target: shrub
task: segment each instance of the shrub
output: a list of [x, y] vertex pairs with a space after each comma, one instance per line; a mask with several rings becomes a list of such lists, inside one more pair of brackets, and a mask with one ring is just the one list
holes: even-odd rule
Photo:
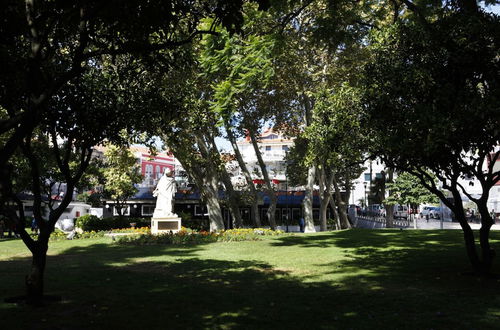
[[78, 234], [78, 233], [72, 238], [75, 239], [80, 239], [93, 238], [104, 237], [105, 233], [104, 231], [91, 231], [89, 232], [85, 232]]
[[[136, 228], [149, 227], [151, 226], [151, 219], [149, 218], [128, 218], [127, 221], [129, 225], [128, 225], [129, 227], [131, 223], [135, 223], [136, 224], [135, 226]], [[124, 226], [123, 228], [125, 228]]]
[[142, 234], [146, 234], [150, 233], [150, 227], [137, 227], [137, 226], [134, 228], [130, 228], [114, 229], [109, 232], [114, 233], [129, 233]]
[[106, 224], [106, 228], [102, 229], [105, 230], [117, 229], [126, 228], [130, 228], [130, 223], [129, 218], [121, 217], [123, 218], [117, 217], [111, 217], [107, 218], [103, 218]]
[[75, 226], [82, 229], [83, 231], [100, 230], [104, 230], [104, 225], [103, 220], [96, 216], [94, 215], [89, 214], [78, 217], [75, 222]]
[[134, 235], [119, 237], [116, 243], [131, 245], [158, 245], [171, 244], [175, 245], [208, 243], [220, 241], [218, 242], [244, 241], [259, 240], [261, 236], [271, 236], [284, 234], [284, 232], [279, 230], [275, 231], [261, 228], [251, 229], [236, 229], [217, 232], [196, 231], [184, 228], [176, 234], [170, 233], [167, 234], [153, 235], [149, 233], [142, 235]]
[[[50, 241], [54, 241], [63, 240], [67, 239], [67, 233], [64, 232], [58, 229], [57, 229], [53, 231], [50, 236]], [[34, 236], [36, 236], [35, 234]]]
[[208, 220], [194, 219], [188, 219], [184, 220], [183, 218], [182, 223], [182, 225], [187, 228], [189, 228], [198, 231], [208, 230], [209, 228], [209, 222]]
[[[80, 233], [75, 233], [72, 239], [82, 239], [93, 238], [102, 237], [106, 234], [105, 233], [104, 231], [98, 231], [98, 232], [91, 230], [91, 231]], [[50, 240], [51, 241], [56, 241], [69, 239], [67, 237], [68, 234], [58, 229], [55, 230], [55, 231], [51, 233]], [[33, 233], [32, 237], [37, 237]]]
[[261, 228], [246, 228], [244, 229], [233, 229], [229, 230], [221, 231], [219, 237], [219, 241], [231, 241], [260, 240], [260, 236], [272, 236], [281, 235], [285, 233], [280, 230], [273, 230]]
[[126, 228], [130, 228], [130, 223], [129, 219], [116, 217], [105, 218], [101, 219], [96, 216], [92, 215], [85, 215], [77, 218], [75, 226], [81, 228], [84, 232], [93, 231], [104, 231], [114, 229]]

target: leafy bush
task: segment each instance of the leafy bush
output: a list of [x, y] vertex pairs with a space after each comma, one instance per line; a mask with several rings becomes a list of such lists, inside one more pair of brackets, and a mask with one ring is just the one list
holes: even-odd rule
[[[106, 234], [105, 233], [104, 231], [95, 232], [97, 231], [88, 231], [90, 232], [77, 233], [76, 232], [72, 238], [73, 239], [82, 239], [93, 238], [102, 237]], [[58, 229], [55, 230], [55, 231], [51, 233], [50, 240], [51, 241], [56, 241], [69, 239], [67, 237], [68, 234]], [[34, 238], [38, 235], [32, 234], [32, 237]]]
[[259, 240], [261, 236], [272, 236], [285, 234], [281, 230], [275, 231], [261, 228], [251, 229], [236, 229], [217, 232], [196, 231], [182, 227], [182, 230], [177, 233], [169, 233], [157, 235], [148, 234], [140, 235], [132, 235], [119, 237], [116, 242], [120, 244], [141, 245], [171, 244], [175, 245], [192, 244], [196, 244], [218, 242], [244, 241]]
[[187, 228], [189, 228], [197, 231], [201, 231], [205, 230], [208, 231], [210, 225], [208, 219], [203, 220], [199, 219], [188, 219], [184, 220], [183, 218], [182, 223], [182, 225]]
[[134, 223], [136, 224], [135, 227], [137, 228], [150, 227], [151, 225], [151, 219], [149, 218], [128, 218], [127, 220], [130, 227], [130, 224]]
[[106, 232], [102, 231], [92, 231], [88, 232], [84, 232], [79, 234], [78, 233], [72, 238], [75, 239], [80, 239], [93, 238], [104, 237], [104, 236]]
[[233, 241], [241, 241], [256, 240], [260, 240], [260, 236], [272, 236], [281, 235], [285, 233], [280, 230], [276, 230], [276, 231], [268, 229], [260, 228], [248, 228], [246, 229], [237, 229], [227, 230], [219, 232], [219, 241], [226, 241], [224, 242]]
[[101, 219], [96, 216], [92, 215], [85, 215], [77, 218], [75, 226], [81, 228], [84, 232], [93, 231], [108, 231], [114, 229], [131, 228], [130, 223], [136, 223], [136, 227], [146, 227], [150, 225], [150, 221], [145, 220], [141, 218], [125, 218], [113, 217], [105, 218]]
[[117, 241], [119, 244], [134, 245], [176, 245], [193, 244], [208, 243], [217, 241], [217, 234], [205, 232], [190, 233], [182, 230], [177, 233], [173, 234], [169, 233], [157, 235], [148, 234], [142, 235], [134, 235], [124, 236], [118, 237]]
[[82, 229], [84, 231], [88, 231], [93, 230], [97, 228], [102, 225], [102, 220], [98, 217], [94, 215], [89, 214], [78, 217], [75, 222], [75, 226]]
[[146, 234], [150, 233], [150, 227], [137, 227], [133, 228], [130, 228], [114, 229], [109, 232], [113, 233], [127, 233], [142, 234]]
[[24, 224], [25, 228], [31, 228], [32, 221], [32, 217], [30, 216], [25, 216], [24, 219]]
[[50, 241], [65, 240], [67, 239], [67, 234], [62, 231], [58, 229], [55, 230], [55, 231], [51, 233], [50, 237]]

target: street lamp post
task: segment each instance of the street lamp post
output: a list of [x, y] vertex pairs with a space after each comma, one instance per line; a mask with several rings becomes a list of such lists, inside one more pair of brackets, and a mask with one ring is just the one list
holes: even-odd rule
[[288, 234], [289, 230], [289, 212], [288, 207], [289, 209], [288, 191], [288, 184], [286, 175], [286, 171], [285, 173], [285, 189], [286, 197], [285, 195], [286, 201], [286, 219], [285, 217], [286, 225], [286, 231]]
[[367, 183], [366, 181], [363, 183], [364, 187], [364, 195], [365, 199], [364, 201], [365, 207], [366, 209], [368, 205], [367, 196]]

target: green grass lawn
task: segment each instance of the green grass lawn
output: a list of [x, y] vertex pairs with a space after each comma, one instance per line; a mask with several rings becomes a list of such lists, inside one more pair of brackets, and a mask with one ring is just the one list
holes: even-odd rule
[[[500, 328], [500, 280], [478, 278], [464, 274], [470, 270], [460, 231], [431, 231], [365, 230], [357, 229], [347, 231], [267, 237], [260, 241], [221, 243], [185, 246], [119, 246], [107, 238], [53, 242], [50, 247], [46, 275], [46, 294], [62, 295], [64, 301], [39, 308], [4, 303], [2, 298], [24, 294], [24, 276], [29, 271], [30, 255], [20, 240], [0, 240], [0, 327], [4, 329], [90, 329], [98, 328], [119, 329], [198, 329], [202, 328], [243, 329], [480, 329]], [[491, 234], [494, 247], [500, 250], [500, 232]], [[500, 273], [498, 259], [494, 271]]]

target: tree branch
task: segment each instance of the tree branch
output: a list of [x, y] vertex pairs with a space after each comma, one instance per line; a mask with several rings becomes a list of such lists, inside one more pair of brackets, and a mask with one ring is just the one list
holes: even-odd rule
[[420, 22], [427, 28], [431, 27], [430, 26], [429, 22], [427, 20], [419, 7], [409, 0], [401, 0], [401, 2], [405, 4], [410, 11], [414, 12], [417, 16]]
[[90, 51], [82, 55], [82, 60], [85, 60], [93, 58], [104, 55], [115, 55], [134, 54], [147, 53], [149, 52], [175, 48], [189, 43], [193, 41], [195, 37], [199, 35], [208, 34], [217, 36], [219, 33], [215, 31], [205, 30], [197, 30], [192, 32], [188, 37], [182, 40], [172, 41], [168, 41], [161, 43], [156, 44], [144, 43], [127, 43], [123, 44], [117, 48], [111, 49], [103, 49], [94, 51]]
[[282, 18], [279, 23], [274, 26], [273, 29], [279, 27], [277, 26], [281, 26], [281, 31], [283, 31], [286, 25], [299, 15], [306, 8], [315, 1], [313, 0], [308, 0], [300, 7], [296, 10], [289, 13]]

